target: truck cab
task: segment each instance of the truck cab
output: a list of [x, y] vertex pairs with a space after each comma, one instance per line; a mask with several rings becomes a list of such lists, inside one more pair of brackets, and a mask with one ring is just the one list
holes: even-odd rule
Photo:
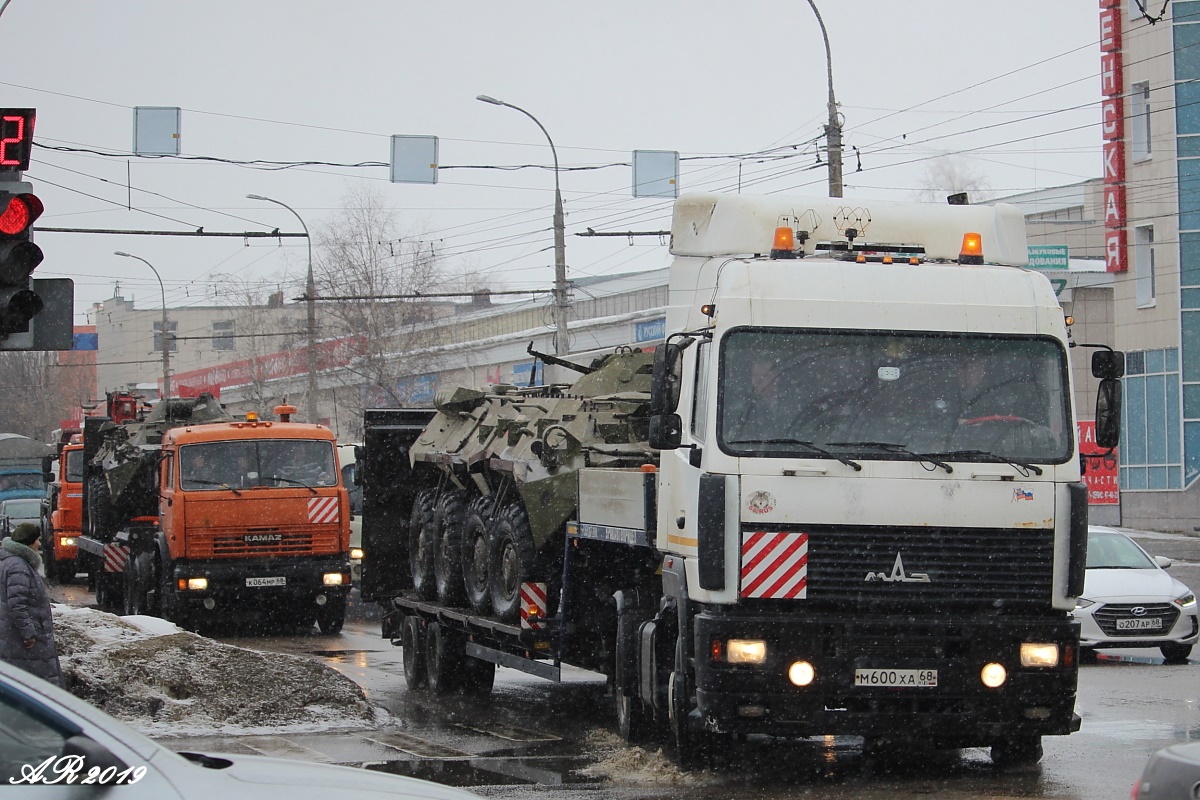
[[77, 435], [62, 448], [57, 459], [53, 460], [52, 481], [47, 486], [48, 491], [42, 505], [43, 553], [48, 579], [60, 583], [70, 583], [75, 577], [79, 568], [77, 539], [82, 533], [83, 481], [83, 446]]

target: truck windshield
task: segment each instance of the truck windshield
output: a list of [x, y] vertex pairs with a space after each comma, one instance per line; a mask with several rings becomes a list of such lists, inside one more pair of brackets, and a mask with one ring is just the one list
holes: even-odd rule
[[68, 450], [66, 456], [67, 460], [66, 481], [78, 483], [83, 481], [83, 458], [84, 454], [82, 449]]
[[[856, 332], [743, 328], [728, 333], [721, 348], [718, 431], [722, 449], [730, 454], [775, 457], [896, 459], [910, 460], [929, 455], [964, 461], [1066, 462], [1073, 450], [1065, 351], [1055, 339], [914, 332]], [[814, 446], [830, 452], [823, 456]]]
[[280, 440], [251, 440], [216, 442], [183, 446], [180, 450], [180, 486], [186, 491], [215, 491], [226, 489], [297, 486], [322, 487], [338, 485], [332, 441]]

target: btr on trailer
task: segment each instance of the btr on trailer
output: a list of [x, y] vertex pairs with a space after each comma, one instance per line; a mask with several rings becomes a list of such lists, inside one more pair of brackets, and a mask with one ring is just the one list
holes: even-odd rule
[[[1083, 585], [1087, 538], [1087, 500], [1078, 441], [1067, 322], [1046, 276], [1027, 270], [1024, 220], [1017, 208], [878, 203], [852, 208], [838, 200], [703, 194], [679, 197], [673, 215], [666, 342], [650, 354], [628, 349], [573, 367], [584, 374], [572, 385], [440, 392], [435, 409], [368, 410], [361, 472], [364, 485], [364, 594], [385, 609], [384, 635], [401, 642], [409, 686], [487, 691], [497, 663], [554, 679], [565, 662], [609, 675], [620, 731], [630, 740], [664, 736], [682, 765], [692, 766], [747, 736], [857, 735], [872, 749], [913, 742], [948, 748], [987, 746], [998, 765], [1037, 761], [1043, 736], [1077, 731], [1078, 626], [1069, 616]], [[1123, 354], [1094, 345], [1097, 440], [1111, 449], [1118, 439]]]

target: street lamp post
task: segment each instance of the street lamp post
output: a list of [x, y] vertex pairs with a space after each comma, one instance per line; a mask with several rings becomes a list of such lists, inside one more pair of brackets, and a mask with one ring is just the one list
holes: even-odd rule
[[820, 26], [827, 57], [828, 92], [827, 107], [828, 114], [827, 131], [827, 144], [829, 197], [841, 198], [843, 195], [842, 131], [838, 115], [837, 104], [834, 93], [831, 50], [826, 29], [814, 0], [808, 0]]
[[257, 194], [248, 194], [246, 198], [276, 204], [283, 207], [293, 214], [302, 226], [308, 246], [308, 258], [306, 284], [307, 340], [307, 388], [306, 415], [309, 422], [314, 424], [318, 422], [315, 339], [316, 335], [315, 284], [313, 269], [311, 238], [303, 218], [292, 208], [283, 202]]
[[556, 332], [555, 353], [559, 356], [569, 354], [568, 309], [565, 251], [565, 222], [559, 176], [559, 163], [555, 146], [550, 136], [540, 121], [526, 110], [511, 104], [486, 95], [478, 95], [476, 99], [489, 104], [511, 108], [525, 115], [535, 123], [546, 137], [551, 149], [554, 161], [555, 205], [553, 220], [555, 260], [555, 282], [554, 287]]
[[143, 262], [152, 270], [159, 282], [162, 304], [161, 338], [163, 381], [162, 400], [171, 397], [169, 352], [169, 346], [170, 338], [167, 308], [164, 285], [156, 268], [147, 260], [138, 256], [120, 251], [115, 251], [114, 255], [132, 258]]

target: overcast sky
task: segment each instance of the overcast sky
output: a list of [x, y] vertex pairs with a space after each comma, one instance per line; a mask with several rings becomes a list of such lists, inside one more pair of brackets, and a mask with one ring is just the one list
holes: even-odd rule
[[[669, 228], [670, 201], [632, 198], [629, 166], [580, 171], [565, 168], [628, 163], [635, 148], [681, 151], [681, 190], [771, 193], [825, 196], [828, 173], [815, 164], [827, 96], [824, 45], [808, 0], [607, 0], [603, 3], [316, 0], [12, 0], [0, 20], [4, 39], [3, 106], [37, 108], [36, 150], [27, 176], [47, 207], [38, 225], [130, 230], [299, 231], [299, 225], [285, 209], [244, 199], [249, 192], [274, 197], [294, 207], [312, 230], [330, 218], [354, 183], [367, 182], [399, 213], [403, 234], [426, 242], [452, 266], [484, 272], [492, 289], [548, 288], [552, 281], [552, 173], [538, 169], [503, 171], [444, 167], [552, 163], [544, 136], [524, 115], [474, 100], [482, 92], [523, 107], [542, 121], [558, 148], [567, 218], [567, 261], [572, 278], [651, 269], [668, 264], [667, 249], [656, 239], [583, 239], [572, 234], [585, 230], [656, 230]], [[847, 199], [913, 199], [932, 160], [949, 153], [1001, 195], [1079, 181], [1100, 175], [1098, 9], [1095, 0], [817, 0], [831, 41], [835, 89], [845, 123]], [[212, 304], [223, 275], [267, 279], [305, 269], [305, 242], [44, 232], [36, 237], [47, 256], [35, 276], [74, 278], [77, 316], [120, 287], [140, 307], [161, 308], [158, 283], [142, 263], [112, 255], [118, 249], [144, 257], [159, 268], [170, 307]], [[268, 171], [225, 161], [388, 162], [391, 134], [437, 135], [442, 167], [438, 185], [391, 184], [387, 167], [310, 166]], [[182, 107], [182, 153], [214, 160], [148, 159], [131, 155], [134, 106]], [[785, 159], [765, 160], [750, 154], [788, 145]]]

